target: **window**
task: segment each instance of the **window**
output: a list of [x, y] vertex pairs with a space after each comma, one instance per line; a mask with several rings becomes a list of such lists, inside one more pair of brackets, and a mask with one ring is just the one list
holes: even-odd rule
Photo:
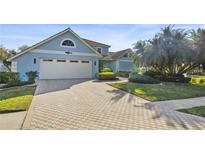
[[128, 53], [123, 56], [124, 57], [128, 57]]
[[62, 41], [61, 44], [62, 47], [69, 47], [74, 48], [75, 46], [75, 44], [73, 40], [69, 39], [66, 39]]
[[66, 60], [57, 60], [57, 62], [66, 62]]
[[97, 51], [101, 54], [102, 50], [102, 48], [97, 47]]
[[78, 61], [76, 60], [70, 60], [71, 63], [78, 63]]
[[50, 59], [43, 59], [43, 61], [48, 62], [52, 62], [54, 60]]
[[34, 64], [36, 64], [36, 58], [34, 58]]
[[80, 61], [83, 63], [89, 63], [89, 61]]

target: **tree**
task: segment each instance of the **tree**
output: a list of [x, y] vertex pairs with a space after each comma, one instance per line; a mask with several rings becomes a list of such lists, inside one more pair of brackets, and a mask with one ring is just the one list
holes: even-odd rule
[[23, 45], [19, 47], [18, 50], [19, 51], [21, 52], [30, 47], [27, 45]]
[[12, 49], [12, 50], [7, 49], [2, 45], [0, 45], [0, 60], [2, 60], [4, 65], [7, 69], [9, 71], [11, 71], [11, 62], [8, 62], [7, 59], [17, 54], [17, 52], [16, 51]]
[[7, 50], [4, 46], [0, 45], [0, 60], [6, 60], [8, 57], [8, 52], [7, 54], [8, 50], [8, 48]]
[[135, 51], [135, 56], [141, 66], [145, 66], [152, 67], [155, 71], [164, 76], [171, 76], [182, 75], [198, 66], [199, 66], [198, 59], [198, 53], [197, 51], [193, 49], [193, 41], [190, 40], [189, 36], [189, 32], [184, 30], [185, 29], [175, 29], [171, 26], [167, 26], [154, 36], [154, 38], [147, 41], [140, 41], [136, 43], [134, 47]]
[[203, 66], [203, 70], [205, 70], [205, 29], [202, 29], [200, 28], [196, 30], [193, 30], [191, 34], [192, 34], [191, 37], [193, 41], [194, 46], [193, 44], [194, 50], [196, 50], [198, 53], [198, 59], [197, 57], [199, 64], [201, 64]]
[[12, 50], [8, 50], [8, 56], [11, 57], [17, 54], [17, 53], [13, 48]]

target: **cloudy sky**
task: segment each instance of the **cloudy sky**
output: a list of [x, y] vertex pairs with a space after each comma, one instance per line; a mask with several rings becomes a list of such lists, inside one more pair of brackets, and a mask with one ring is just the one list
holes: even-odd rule
[[[78, 25], [68, 24], [59, 24], [57, 25], [0, 25], [0, 45], [4, 45], [6, 48], [13, 49], [18, 49], [18, 47], [25, 44], [30, 46], [60, 31], [64, 29], [69, 27], [77, 33], [81, 37], [101, 42], [106, 44], [111, 45], [110, 51], [118, 51], [127, 48], [132, 48], [133, 43], [139, 40], [143, 40], [148, 39], [153, 37], [155, 33], [160, 31], [165, 25], [154, 25], [148, 24], [144, 25], [142, 24], [138, 25], [130, 24], [123, 24], [117, 25], [109, 24], [105, 25], [99, 24], [86, 25], [82, 24]], [[205, 25], [195, 25], [175, 25], [175, 28], [183, 28], [190, 29], [205, 28]]]

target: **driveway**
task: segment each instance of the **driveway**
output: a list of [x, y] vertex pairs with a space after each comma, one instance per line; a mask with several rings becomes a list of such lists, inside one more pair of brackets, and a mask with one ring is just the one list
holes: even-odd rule
[[[40, 80], [35, 95], [23, 126], [23, 129], [86, 129], [90, 129], [94, 130], [99, 129], [152, 129], [205, 129], [205, 119], [197, 116], [176, 112], [176, 108], [182, 108], [184, 103], [189, 106], [197, 106], [197, 102], [193, 105], [193, 102], [185, 101], [185, 102], [181, 100], [181, 102], [173, 101], [158, 102], [152, 103], [140, 98], [136, 96], [114, 88], [110, 86], [105, 82], [100, 82], [93, 80], [85, 81], [87, 80]], [[198, 102], [205, 105], [205, 98], [201, 98], [202, 100]]]

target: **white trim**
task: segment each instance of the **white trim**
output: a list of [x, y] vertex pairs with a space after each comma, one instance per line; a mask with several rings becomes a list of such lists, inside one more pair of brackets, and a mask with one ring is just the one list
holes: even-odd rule
[[124, 59], [125, 60], [121, 59], [116, 60], [120, 62], [122, 61], [123, 63], [123, 61], [126, 62], [134, 62], [132, 60]]
[[[76, 48], [76, 45], [75, 41], [73, 41], [73, 40], [69, 38], [66, 38], [62, 40], [60, 44], [60, 47], [67, 48]], [[65, 41], [68, 40], [72, 41], [74, 44], [74, 46], [66, 46], [62, 45], [64, 41]]]
[[[62, 51], [52, 50], [48, 50], [36, 49], [34, 49], [29, 52], [36, 53], [53, 54], [60, 54], [67, 55], [66, 52], [67, 51]], [[94, 53], [85, 53], [74, 51], [73, 50], [72, 54], [69, 55], [87, 56], [98, 56]]]
[[16, 61], [12, 61], [11, 66], [11, 71], [13, 72], [17, 72], [17, 65], [18, 65]]
[[119, 72], [119, 61], [116, 61], [116, 72]]
[[93, 48], [87, 43], [82, 39], [73, 31], [69, 28], [66, 29], [62, 31], [57, 34], [55, 34], [49, 38], [44, 40], [45, 41], [40, 42], [36, 44], [24, 51], [8, 59], [8, 61], [11, 61], [17, 57], [18, 57], [26, 53], [27, 52], [32, 50], [33, 49], [34, 49], [39, 46], [59, 36], [67, 32], [70, 32], [79, 39], [88, 47], [100, 57], [102, 58], [102, 55], [100, 54]]

